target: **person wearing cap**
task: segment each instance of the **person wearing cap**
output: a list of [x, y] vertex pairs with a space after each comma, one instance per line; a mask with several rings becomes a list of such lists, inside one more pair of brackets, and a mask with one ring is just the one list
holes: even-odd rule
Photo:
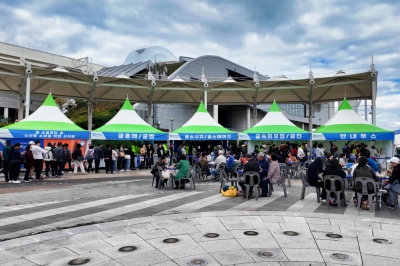
[[43, 154], [47, 151], [40, 147], [40, 141], [38, 140], [36, 140], [34, 144], [35, 145], [31, 145], [31, 149], [35, 160], [35, 164], [36, 180], [43, 180], [42, 174], [43, 162]]
[[226, 159], [223, 154], [223, 151], [221, 150], [218, 151], [219, 155], [215, 160], [215, 170], [214, 168], [211, 172], [212, 177], [213, 176], [216, 181], [219, 181], [219, 177], [218, 166], [222, 163], [226, 163]]
[[16, 143], [13, 147], [11, 151], [10, 164], [10, 178], [9, 183], [21, 183], [18, 179], [20, 171], [21, 165], [21, 158], [20, 143]]
[[[241, 191], [240, 189], [239, 194], [244, 196], [246, 195], [245, 190], [245, 184], [247, 184], [251, 181], [249, 179], [246, 175], [246, 172], [253, 171], [258, 173], [260, 171], [260, 167], [258, 162], [254, 160], [252, 155], [251, 154], [247, 154], [245, 157], [247, 162], [245, 164], [243, 170], [243, 176], [246, 176], [246, 179], [247, 180], [243, 180], [239, 181], [239, 186], [241, 187]], [[253, 191], [253, 186], [250, 186], [249, 191], [249, 195], [251, 198]], [[258, 183], [259, 181], [256, 176], [254, 179], [254, 183]]]
[[6, 142], [6, 146], [3, 149], [3, 173], [5, 178], [5, 182], [8, 183], [9, 181], [10, 167], [11, 151], [12, 149], [11, 144], [11, 140], [7, 140]]
[[389, 202], [386, 206], [390, 209], [394, 209], [395, 207], [396, 200], [400, 191], [400, 163], [399, 158], [393, 156], [390, 160], [391, 168], [392, 166], [393, 170], [388, 170], [387, 173], [391, 175], [390, 176], [389, 180], [383, 182], [384, 187], [388, 192], [389, 198]]

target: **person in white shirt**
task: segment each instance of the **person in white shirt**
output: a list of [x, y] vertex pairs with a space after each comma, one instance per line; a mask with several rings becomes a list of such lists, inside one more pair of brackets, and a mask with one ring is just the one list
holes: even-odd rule
[[216, 181], [220, 181], [219, 180], [218, 166], [222, 163], [226, 163], [226, 159], [223, 154], [223, 150], [219, 150], [218, 154], [220, 155], [215, 159], [215, 170], [214, 168], [211, 172], [212, 177], [213, 176]]
[[37, 140], [35, 141], [35, 145], [31, 145], [31, 149], [32, 151], [33, 157], [35, 160], [35, 165], [34, 165], [36, 176], [36, 180], [43, 180], [42, 174], [43, 164], [43, 154], [47, 151], [40, 147], [40, 142], [41, 141]]
[[297, 155], [300, 161], [301, 162], [305, 162], [305, 156], [306, 156], [303, 149], [301, 145], [298, 145], [298, 148]]
[[343, 154], [340, 154], [339, 164], [343, 167], [341, 168], [345, 168], [346, 167], [346, 163], [345, 158], [346, 160], [346, 154], [342, 153]]

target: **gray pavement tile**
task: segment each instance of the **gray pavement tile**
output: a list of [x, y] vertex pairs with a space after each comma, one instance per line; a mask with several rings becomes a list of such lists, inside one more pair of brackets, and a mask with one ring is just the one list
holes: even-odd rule
[[376, 229], [380, 230], [381, 228], [381, 224], [376, 222], [362, 221], [355, 221], [355, 226], [358, 228]]
[[28, 260], [40, 265], [43, 265], [50, 264], [60, 258], [72, 256], [78, 256], [77, 254], [70, 250], [65, 248], [55, 250], [38, 254], [31, 255], [24, 257]]
[[308, 224], [304, 224], [288, 223], [279, 223], [282, 229], [282, 230], [287, 231], [302, 231], [309, 232], [310, 230], [310, 228]]
[[165, 228], [173, 235], [176, 235], [187, 234], [200, 232], [196, 227], [192, 226], [185, 226], [182, 225], [178, 226], [173, 226]]
[[283, 216], [283, 218], [285, 222], [286, 223], [303, 224], [307, 224], [307, 222], [305, 218], [303, 217], [289, 217]]
[[245, 263], [250, 263], [255, 261], [249, 256], [247, 252], [241, 249], [242, 250], [232, 250], [220, 252], [211, 253], [209, 254], [222, 265], [227, 265]]
[[279, 223], [275, 223], [259, 222], [252, 222], [250, 223], [255, 230], [281, 230], [280, 224]]
[[207, 266], [220, 266], [220, 265], [211, 255], [207, 254], [198, 254], [200, 255], [196, 255], [185, 257], [179, 258], [174, 260], [174, 265], [187, 266], [189, 261], [195, 259], [203, 259], [207, 261]]
[[285, 222], [282, 216], [261, 216], [261, 218], [264, 222], [273, 223], [283, 223]]
[[[98, 251], [107, 256], [113, 259], [115, 259], [123, 257], [132, 254], [136, 252], [143, 252], [148, 251], [155, 250], [155, 248], [145, 241], [141, 241], [137, 242], [127, 243], [124, 244], [112, 247], [105, 248], [98, 250]], [[119, 249], [120, 248], [125, 246], [134, 246], [138, 249], [137, 250], [132, 252], [120, 252]]]
[[195, 242], [190, 236], [186, 235], [181, 235], [177, 236], [173, 236], [173, 238], [175, 238], [179, 239], [179, 242], [175, 243], [164, 243], [163, 240], [170, 237], [163, 237], [155, 239], [147, 240], [147, 242], [156, 248], [159, 249], [173, 245], [174, 246], [185, 246], [189, 244], [195, 243]]
[[[285, 255], [281, 249], [279, 248], [264, 248], [248, 249], [246, 248], [247, 253], [257, 262], [268, 261], [266, 262], [277, 261], [287, 261], [287, 259]], [[258, 254], [261, 250], [262, 251], [272, 252], [276, 254], [276, 257], [272, 258], [264, 258], [259, 256]]]
[[307, 249], [291, 248], [282, 248], [283, 251], [289, 261], [298, 261], [317, 262], [324, 262], [324, 261], [319, 251], [314, 248], [315, 249], [304, 247]]
[[248, 215], [250, 216], [239, 216], [239, 218], [242, 222], [247, 223], [259, 222], [263, 222], [263, 221], [260, 216]]
[[103, 223], [99, 223], [98, 226], [103, 230], [119, 227], [128, 226], [129, 224], [129, 223], [123, 220], [122, 221], [118, 221]]
[[166, 229], [155, 229], [157, 230], [143, 231], [138, 231], [136, 234], [143, 239], [147, 240], [152, 239], [163, 237], [165, 237], [166, 238], [171, 236], [172, 235], [171, 232]]
[[357, 228], [342, 226], [340, 226], [341, 233], [347, 234], [349, 235], [353, 234], [354, 235], [365, 235], [372, 236], [372, 229]]
[[224, 226], [220, 223], [218, 224], [207, 224], [195, 225], [197, 229], [201, 232], [220, 231], [227, 230], [225, 226]]
[[[340, 263], [340, 265], [363, 265], [363, 263], [361, 259], [361, 255], [358, 253], [344, 252], [328, 250], [321, 250], [321, 253], [325, 262], [328, 263]], [[332, 258], [331, 255], [335, 253], [340, 253], [348, 255], [353, 259], [349, 261], [339, 261]], [[378, 264], [381, 265], [383, 264]]]
[[383, 256], [377, 256], [366, 254], [362, 254], [362, 258], [363, 264], [365, 266], [374, 266], [378, 265], [383, 266], [387, 266], [398, 265], [399, 261], [398, 259], [390, 258]]
[[307, 223], [310, 224], [329, 225], [331, 225], [329, 219], [323, 218], [306, 218]]
[[399, 232], [400, 230], [400, 225], [390, 224], [382, 224], [382, 230], [389, 231]]
[[150, 223], [154, 226], [154, 227], [158, 229], [165, 228], [169, 226], [178, 226], [178, 224], [171, 220], [166, 220], [168, 221], [159, 221]]
[[96, 264], [96, 266], [121, 266], [123, 265], [114, 260], [110, 260], [99, 264]]
[[358, 242], [357, 238], [346, 238], [334, 239], [330, 239], [326, 238], [328, 239], [317, 239], [315, 240], [320, 250], [332, 250], [344, 252], [352, 252], [356, 253], [360, 251]]
[[179, 219], [174, 219], [172, 220], [180, 226], [182, 225], [186, 226], [190, 226], [200, 224], [196, 218], [183, 218]]
[[210, 253], [211, 252], [216, 252], [228, 250], [237, 249], [242, 249], [242, 247], [235, 239], [231, 239], [219, 240], [215, 239], [217, 240], [211, 241], [202, 242], [198, 243], [203, 247], [203, 249]]
[[278, 249], [279, 247], [279, 245], [273, 237], [268, 238], [266, 237], [262, 237], [258, 238], [245, 238], [237, 239], [237, 240], [242, 247], [248, 249], [266, 249], [271, 248]]
[[154, 230], [157, 228], [155, 227], [150, 223], [142, 223], [140, 224], [135, 224], [127, 226], [131, 231], [136, 232], [141, 231]]
[[216, 217], [204, 217], [200, 218], [196, 218], [197, 221], [202, 225], [211, 225], [209, 224], [214, 225], [221, 224], [220, 220]]
[[91, 232], [79, 234], [74, 235], [72, 236], [82, 242], [87, 242], [104, 239], [105, 238], [107, 238], [107, 235], [99, 231], [93, 231], [95, 232]]
[[42, 243], [36, 243], [32, 244], [26, 245], [20, 247], [16, 247], [8, 250], [10, 252], [18, 256], [27, 256], [33, 254], [41, 253], [53, 250], [54, 248], [47, 246]]
[[[159, 250], [171, 259], [174, 260], [178, 258], [186, 257], [191, 256], [195, 256], [201, 254], [206, 254], [207, 252], [197, 243], [188, 243], [190, 244], [186, 244], [183, 246], [185, 247], [181, 246], [172, 245], [161, 248]], [[205, 243], [209, 243], [207, 242], [202, 242]]]
[[[193, 233], [188, 235], [196, 242], [203, 242], [219, 240], [228, 239], [232, 239], [233, 237], [229, 231], [209, 231], [211, 232], [207, 232]], [[207, 234], [208, 233], [214, 233], [219, 234], [219, 237], [215, 238], [208, 238], [203, 235]]]
[[[239, 218], [240, 217], [230, 216], [224, 216], [222, 217], [218, 217], [219, 221], [224, 225], [230, 223], [240, 223], [244, 221]], [[246, 216], [241, 216], [244, 217]]]
[[36, 266], [38, 265], [25, 259], [21, 259], [23, 258], [15, 260], [2, 264], [0, 265], [4, 266]]
[[101, 249], [110, 247], [112, 246], [108, 243], [102, 240], [96, 240], [88, 242], [87, 242], [72, 246], [69, 246], [68, 249], [69, 249], [77, 254], [84, 254], [95, 251]]
[[144, 240], [141, 238], [136, 234], [132, 234], [134, 233], [130, 234], [126, 234], [126, 235], [112, 237], [103, 239], [106, 242], [113, 246], [114, 246], [123, 245], [121, 244], [136, 242]]
[[115, 227], [113, 228], [108, 229], [100, 231], [98, 231], [109, 237], [119, 236], [121, 235], [130, 234], [133, 232], [126, 227]]
[[390, 231], [379, 230], [373, 229], [373, 236], [377, 237], [393, 239], [400, 239], [400, 232], [396, 232]]
[[58, 248], [70, 246], [71, 246], [83, 243], [82, 242], [75, 238], [71, 236], [70, 237], [66, 237], [49, 240], [41, 242], [43, 244], [52, 248]]
[[[179, 265], [175, 262], [171, 261], [166, 261], [164, 262], [155, 264], [152, 266], [176, 266]], [[182, 259], [177, 259], [180, 260]]]
[[350, 220], [338, 219], [329, 219], [331, 225], [338, 226], [344, 226], [351, 227], [355, 227], [355, 221]]
[[377, 237], [362, 236], [358, 236], [359, 242], [359, 244], [360, 250], [362, 254], [366, 254], [378, 256], [383, 256], [391, 258], [396, 258], [400, 260], [400, 252], [399, 254], [400, 246], [400, 240], [396, 239], [391, 239], [389, 240], [393, 242], [390, 244], [380, 244], [372, 241]]
[[80, 234], [90, 232], [97, 231], [101, 230], [100, 226], [96, 225], [89, 225], [85, 226], [82, 226], [73, 228], [69, 228], [68, 230], [71, 235]]
[[[248, 230], [231, 230], [233, 231], [228, 231], [237, 239], [242, 239], [242, 238], [246, 239], [250, 239], [267, 238], [272, 238], [272, 236], [269, 230], [257, 230], [258, 235], [251, 235], [253, 236], [245, 235], [244, 232]], [[255, 230], [250, 230], [253, 231]]]
[[[52, 261], [50, 265], [59, 266], [63, 266], [68, 265], [69, 260], [70, 261], [78, 258], [83, 259], [90, 259], [90, 262], [89, 262], [83, 265], [97, 265], [101, 263], [105, 263], [111, 261], [111, 259], [103, 254], [97, 251], [96, 251], [82, 255], [67, 256], [62, 258], [59, 258], [53, 261]], [[111, 263], [109, 264], [104, 264], [107, 265], [112, 265]]]
[[163, 265], [164, 262], [170, 261], [170, 259], [161, 252], [157, 250], [151, 250], [153, 251], [134, 252], [128, 255], [117, 259], [115, 260], [125, 266], [145, 266], [152, 265], [160, 263]]
[[16, 260], [21, 258], [21, 257], [17, 255], [7, 251], [0, 251], [0, 264], [1, 264]]
[[337, 233], [337, 234], [341, 233], [339, 226], [324, 225], [314, 224], [309, 224], [310, 230], [314, 232], [315, 231], [331, 233]]
[[248, 222], [242, 222], [240, 223], [228, 223], [224, 225], [228, 230], [254, 230], [253, 226]]
[[[247, 263], [235, 264], [235, 266], [280, 266], [282, 265], [278, 262], [272, 262], [274, 261], [269, 262], [263, 261], [263, 262]], [[309, 266], [308, 264], [307, 266]]]
[[[289, 262], [280, 262], [280, 265], [283, 266], [328, 266], [324, 263], [320, 262], [301, 262], [297, 261], [295, 262], [291, 262], [287, 261]], [[334, 266], [339, 266], [339, 264], [335, 264]]]
[[0, 242], [0, 250], [5, 250], [17, 247], [34, 243], [37, 243], [38, 241], [37, 239], [31, 236], [27, 236], [29, 237], [24, 237]]
[[312, 239], [303, 238], [295, 237], [281, 237], [283, 236], [278, 237], [274, 236], [276, 241], [282, 249], [304, 249], [317, 250], [317, 246], [314, 240]]

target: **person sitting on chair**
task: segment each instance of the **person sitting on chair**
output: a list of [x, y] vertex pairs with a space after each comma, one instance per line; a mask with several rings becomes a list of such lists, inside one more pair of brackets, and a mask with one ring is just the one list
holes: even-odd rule
[[212, 177], [213, 176], [216, 181], [219, 181], [219, 173], [218, 166], [222, 163], [226, 163], [226, 159], [223, 154], [223, 151], [221, 150], [218, 151], [219, 156], [216, 158], [215, 163], [215, 170], [214, 168], [211, 172]]
[[326, 193], [323, 182], [319, 175], [323, 172], [323, 163], [322, 158], [318, 157], [308, 166], [307, 174], [308, 180], [309, 185], [317, 187], [322, 188], [322, 192], [320, 196], [320, 200], [323, 202], [326, 202]]
[[[155, 188], [158, 188], [158, 186], [160, 178], [159, 174], [158, 167], [164, 168], [165, 167], [166, 157], [165, 155], [161, 155], [159, 159], [154, 166], [151, 171], [151, 174], [156, 177], [156, 183]], [[161, 187], [163, 187], [166, 185], [162, 184], [161, 183]], [[164, 180], [164, 182], [165, 184], [167, 180]]]
[[[250, 171], [259, 172], [260, 168], [260, 167], [257, 161], [253, 160], [252, 156], [251, 154], [247, 154], [245, 157], [247, 162], [245, 164], [243, 170], [243, 174], [245, 177], [246, 173], [246, 172]], [[241, 189], [239, 192], [240, 195], [244, 195], [245, 197], [245, 184], [249, 184], [250, 181], [248, 177], [246, 177], [246, 180], [243, 180], [239, 181], [239, 186], [240, 184]], [[249, 197], [251, 197], [253, 192], [253, 188], [252, 185], [249, 189]], [[254, 181], [256, 183], [258, 183], [259, 180], [255, 176]]]
[[[330, 175], [341, 176], [339, 177], [345, 178], [346, 174], [342, 169], [337, 159], [332, 159], [323, 172], [323, 176]], [[335, 193], [332, 192], [330, 196], [329, 203], [329, 205], [334, 206], [336, 205], [336, 201], [337, 201]], [[340, 184], [340, 181], [336, 180], [335, 182], [335, 186], [337, 191], [341, 188], [343, 184]], [[330, 190], [330, 182], [326, 182], [325, 186], [327, 190]], [[341, 193], [340, 196], [340, 200], [344, 199], [343, 198], [343, 193]]]
[[[190, 165], [188, 160], [186, 160], [186, 155], [181, 155], [180, 158], [179, 164], [175, 167], [180, 170], [178, 172], [174, 177], [175, 185], [176, 185], [175, 189], [178, 189], [179, 184], [179, 180], [183, 179], [181, 178], [186, 178], [187, 174], [190, 170]], [[185, 188], [185, 184], [187, 180], [182, 180], [181, 183], [181, 187], [179, 187], [183, 189]]]
[[[353, 198], [354, 203], [357, 207], [358, 202], [358, 198], [357, 193], [361, 193], [362, 191], [362, 183], [360, 182], [356, 182], [356, 178], [359, 177], [368, 177], [373, 178], [377, 183], [378, 179], [376, 175], [376, 174], [371, 167], [367, 166], [367, 162], [368, 162], [366, 157], [360, 156], [358, 164], [354, 171], [353, 175], [353, 179], [356, 185], [352, 187], [355, 192], [355, 196]], [[368, 193], [373, 193], [374, 189], [371, 183], [368, 183], [367, 186]], [[368, 196], [364, 195], [362, 200], [363, 204], [368, 198]], [[365, 205], [367, 209], [369, 205], [368, 201]]]

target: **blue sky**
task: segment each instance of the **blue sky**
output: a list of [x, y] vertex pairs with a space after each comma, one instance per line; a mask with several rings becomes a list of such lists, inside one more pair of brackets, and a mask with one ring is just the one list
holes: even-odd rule
[[399, 103], [400, 98], [400, 1], [371, 0], [357, 1], [340, 0], [334, 1], [327, 0], [299, 1], [291, 0], [237, 1], [233, 0], [197, 1], [177, 0], [173, 1], [159, 0], [126, 1], [122, 0], [47, 0], [43, 1], [3, 0], [0, 4], [1, 15], [0, 24], [0, 41], [76, 58], [89, 56], [97, 63], [109, 66], [122, 64], [131, 50], [147, 45], [160, 45], [170, 49], [176, 56], [183, 55], [193, 57], [208, 54], [216, 54], [252, 69], [256, 66], [259, 72], [270, 76], [285, 75], [289, 78], [303, 78], [308, 76], [309, 63], [312, 63], [315, 76], [332, 75], [339, 69], [351, 73], [369, 70], [370, 55], [374, 55], [374, 62], [379, 73], [377, 108], [379, 126], [390, 129], [400, 129]]

